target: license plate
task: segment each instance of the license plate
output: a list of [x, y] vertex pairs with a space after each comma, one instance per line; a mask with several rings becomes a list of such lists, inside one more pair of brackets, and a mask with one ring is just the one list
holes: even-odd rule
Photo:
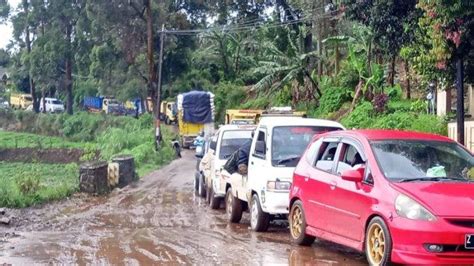
[[465, 239], [465, 248], [468, 249], [474, 249], [474, 234], [466, 234]]

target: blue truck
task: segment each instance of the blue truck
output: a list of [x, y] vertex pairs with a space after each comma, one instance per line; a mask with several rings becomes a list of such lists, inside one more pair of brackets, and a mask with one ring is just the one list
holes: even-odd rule
[[104, 112], [107, 114], [125, 115], [126, 113], [125, 107], [119, 102], [113, 98], [109, 97], [97, 96], [88, 96], [84, 97], [83, 105], [86, 110], [90, 112]]

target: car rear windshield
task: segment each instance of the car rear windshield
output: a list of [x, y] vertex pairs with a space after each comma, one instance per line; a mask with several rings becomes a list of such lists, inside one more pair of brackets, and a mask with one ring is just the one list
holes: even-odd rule
[[442, 180], [446, 179], [451, 180], [468, 181], [473, 180], [474, 174], [474, 161], [473, 156], [458, 144], [453, 142], [413, 140], [384, 140], [382, 141], [372, 141], [371, 146], [380, 167], [384, 175], [389, 179], [394, 181], [427, 180]]
[[245, 143], [250, 140], [251, 140], [251, 130], [233, 130], [231, 131], [227, 131], [223, 132], [223, 134], [220, 146], [219, 157], [222, 160], [227, 159], [238, 149]]
[[277, 166], [292, 167], [296, 166], [300, 158], [314, 135], [337, 130], [341, 130], [341, 128], [331, 127], [309, 126], [282, 126], [273, 128], [272, 151], [272, 165]]

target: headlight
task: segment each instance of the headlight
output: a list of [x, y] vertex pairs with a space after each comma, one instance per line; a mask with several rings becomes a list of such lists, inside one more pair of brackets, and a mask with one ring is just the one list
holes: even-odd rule
[[290, 189], [291, 184], [290, 182], [274, 181], [268, 181], [267, 184], [267, 190], [272, 191], [289, 191]]
[[395, 204], [395, 208], [398, 215], [405, 218], [413, 220], [417, 220], [432, 221], [436, 220], [435, 216], [429, 212], [429, 211], [414, 200], [405, 195], [401, 194], [396, 198]]

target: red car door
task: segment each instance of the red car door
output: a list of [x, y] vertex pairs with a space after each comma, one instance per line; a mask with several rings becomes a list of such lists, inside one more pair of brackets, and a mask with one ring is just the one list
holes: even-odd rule
[[334, 177], [332, 173], [334, 169], [334, 160], [336, 156], [338, 144], [338, 139], [324, 139], [318, 152], [318, 155], [310, 172], [309, 178], [307, 180], [307, 186], [305, 190], [306, 200], [306, 204], [308, 211], [306, 212], [308, 225], [324, 230], [326, 229], [328, 219], [331, 214], [328, 210], [328, 199], [327, 195], [331, 193], [332, 185], [334, 182]]
[[333, 177], [336, 183], [335, 187], [331, 192], [328, 203], [329, 207], [331, 220], [329, 222], [328, 229], [333, 233], [349, 239], [353, 241], [362, 241], [364, 233], [365, 218], [370, 209], [372, 200], [371, 193], [373, 187], [370, 181], [358, 183], [351, 181], [346, 181], [341, 178], [341, 174], [346, 170], [351, 169], [364, 168], [367, 175], [369, 172], [366, 162], [366, 158], [360, 145], [351, 140], [342, 140], [340, 145], [341, 151], [336, 160], [336, 171]]

